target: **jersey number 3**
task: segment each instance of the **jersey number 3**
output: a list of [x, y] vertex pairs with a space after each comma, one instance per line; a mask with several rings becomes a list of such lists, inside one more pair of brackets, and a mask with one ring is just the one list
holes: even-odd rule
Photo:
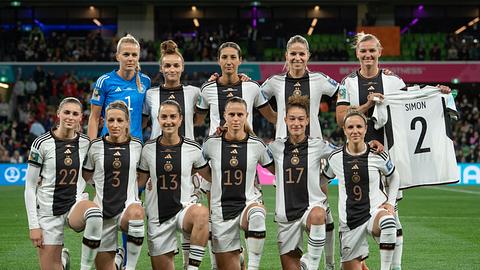
[[427, 129], [427, 123], [425, 119], [425, 118], [419, 116], [412, 119], [410, 127], [412, 131], [416, 129], [416, 123], [419, 122], [421, 123], [421, 131], [420, 136], [415, 149], [414, 154], [425, 153], [429, 152], [431, 151], [429, 147], [425, 148], [422, 148], [422, 144], [424, 140]]

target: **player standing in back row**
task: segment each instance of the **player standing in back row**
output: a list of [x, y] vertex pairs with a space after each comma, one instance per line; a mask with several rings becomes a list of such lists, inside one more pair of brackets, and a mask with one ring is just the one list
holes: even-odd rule
[[[290, 38], [286, 45], [285, 60], [286, 73], [272, 76], [264, 82], [261, 88], [264, 96], [268, 99], [275, 97], [277, 105], [276, 138], [285, 138], [287, 135], [287, 129], [284, 120], [286, 113], [287, 101], [290, 96], [297, 96], [306, 95], [310, 97], [309, 106], [310, 110], [309, 117], [310, 121], [306, 131], [306, 135], [315, 138], [323, 139], [319, 117], [321, 99], [323, 95], [332, 96], [336, 93], [339, 86], [337, 82], [321, 72], [313, 72], [309, 71], [307, 66], [310, 55], [308, 40], [298, 34]], [[325, 249], [325, 257], [326, 269], [334, 269], [334, 248], [335, 242], [333, 218], [329, 207], [327, 213], [327, 223], [326, 227], [327, 233]], [[328, 186], [326, 185], [321, 188], [326, 194], [328, 191]]]

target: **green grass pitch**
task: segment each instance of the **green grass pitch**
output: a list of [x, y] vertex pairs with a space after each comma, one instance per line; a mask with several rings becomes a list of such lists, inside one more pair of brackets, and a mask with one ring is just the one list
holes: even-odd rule
[[[420, 188], [404, 191], [404, 198], [400, 203], [400, 217], [403, 225], [404, 239], [403, 269], [410, 270], [420, 269], [465, 270], [480, 269], [480, 186], [441, 186], [443, 187]], [[28, 238], [28, 228], [24, 205], [23, 187], [0, 187], [0, 269], [18, 270], [25, 269], [38, 269], [38, 261], [35, 250]], [[267, 223], [267, 239], [260, 269], [280, 269], [280, 263], [276, 241], [276, 226], [273, 221], [274, 201], [274, 187], [264, 186], [264, 192], [266, 205], [268, 210]], [[82, 235], [75, 233], [71, 230], [66, 230], [66, 246], [70, 249], [72, 257], [72, 269], [79, 269], [81, 239]], [[377, 245], [370, 241], [370, 256], [367, 263], [372, 270], [379, 269], [379, 258]], [[148, 257], [145, 241], [137, 269], [150, 269], [150, 261]], [[336, 221], [337, 217], [337, 188], [332, 186], [330, 191], [332, 208]], [[209, 259], [207, 255], [202, 264], [201, 269], [209, 269]], [[176, 257], [176, 269], [181, 269], [181, 256]], [[337, 236], [336, 253], [337, 269], [339, 269], [338, 242]], [[336, 230], [339, 222], [335, 221]]]

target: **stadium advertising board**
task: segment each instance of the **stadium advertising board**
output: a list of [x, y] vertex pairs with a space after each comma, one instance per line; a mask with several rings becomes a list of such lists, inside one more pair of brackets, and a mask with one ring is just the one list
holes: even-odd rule
[[[459, 171], [460, 179], [459, 183], [454, 185], [480, 185], [480, 163], [459, 163], [457, 166]], [[260, 181], [261, 185], [272, 185], [275, 180], [275, 176], [268, 171], [269, 170], [262, 168], [259, 164], [257, 167], [257, 171]], [[337, 179], [333, 179], [331, 184], [338, 185]]]

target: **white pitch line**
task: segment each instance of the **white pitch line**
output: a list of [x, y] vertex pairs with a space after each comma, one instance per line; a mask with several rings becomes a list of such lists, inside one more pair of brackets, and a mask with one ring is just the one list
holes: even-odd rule
[[438, 190], [454, 192], [463, 193], [471, 194], [480, 195], [480, 192], [478, 191], [474, 191], [468, 190], [458, 189], [443, 187], [429, 187], [429, 189], [434, 189]]

